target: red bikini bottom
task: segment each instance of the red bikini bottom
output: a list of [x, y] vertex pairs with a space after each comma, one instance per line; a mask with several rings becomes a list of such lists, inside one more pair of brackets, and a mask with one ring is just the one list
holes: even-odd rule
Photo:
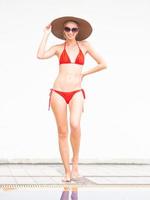
[[68, 92], [61, 91], [53, 89], [49, 89], [51, 90], [49, 94], [49, 101], [48, 110], [50, 110], [50, 108], [51, 96], [53, 91], [57, 93], [61, 96], [63, 97], [67, 104], [69, 104], [70, 101], [75, 93], [82, 91], [82, 93], [85, 100], [85, 93], [83, 89], [80, 89]]

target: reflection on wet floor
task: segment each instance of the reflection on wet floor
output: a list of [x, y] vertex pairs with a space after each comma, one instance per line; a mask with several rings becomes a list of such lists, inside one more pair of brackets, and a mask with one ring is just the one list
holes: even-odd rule
[[[68, 188], [64, 188], [64, 191], [62, 192], [60, 200], [69, 200], [69, 189]], [[74, 200], [78, 200], [78, 192], [77, 187], [75, 188], [73, 188], [71, 192], [71, 199]]]
[[39, 200], [43, 199], [46, 200], [50, 199], [55, 200], [78, 200], [78, 187], [76, 186], [74, 186], [70, 188], [69, 186], [65, 186], [62, 188], [41, 188], [28, 188], [30, 187], [24, 188], [17, 188], [9, 186], [10, 187], [4, 186], [6, 187], [1, 187], [0, 192], [0, 200], [11, 200], [30, 199], [34, 199]]
[[80, 165], [80, 170], [81, 176], [79, 180], [73, 181], [67, 184], [62, 182], [61, 180], [64, 175], [63, 166], [59, 164], [55, 165], [47, 164], [38, 164], [34, 165], [30, 164], [8, 164], [4, 165], [0, 165], [0, 200], [55, 200], [63, 200], [61, 199], [70, 200], [114, 200], [150, 200], [150, 165], [100, 165], [96, 164], [88, 165]]
[[63, 187], [57, 188], [45, 187], [47, 186], [41, 187], [28, 187], [30, 186], [24, 187], [13, 187], [9, 186], [1, 187], [0, 192], [0, 200], [26, 200], [24, 199], [33, 200], [84, 200], [92, 200], [90, 199], [97, 200], [149, 200], [150, 198], [150, 187], [123, 187], [119, 186], [110, 188], [111, 187], [91, 188], [81, 188], [76, 185], [72, 186], [64, 185]]

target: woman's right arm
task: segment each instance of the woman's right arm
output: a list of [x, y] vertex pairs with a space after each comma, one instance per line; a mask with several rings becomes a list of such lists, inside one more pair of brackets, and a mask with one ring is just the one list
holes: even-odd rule
[[51, 26], [49, 23], [49, 25], [45, 27], [44, 32], [44, 34], [39, 46], [37, 53], [37, 58], [42, 59], [46, 59], [51, 57], [55, 55], [56, 54], [57, 46], [57, 45], [51, 47], [47, 50], [45, 50], [46, 45], [48, 38], [49, 35], [51, 31]]

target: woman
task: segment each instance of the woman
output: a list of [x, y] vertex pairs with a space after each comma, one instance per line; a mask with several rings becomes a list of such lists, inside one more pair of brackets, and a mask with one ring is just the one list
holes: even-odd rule
[[[81, 136], [80, 123], [85, 95], [84, 89], [81, 88], [81, 83], [84, 77], [88, 75], [99, 71], [106, 68], [106, 64], [102, 57], [95, 52], [89, 43], [85, 39], [91, 35], [92, 29], [91, 25], [85, 20], [80, 18], [67, 16], [65, 17], [57, 18], [44, 28], [44, 34], [37, 53], [37, 58], [42, 59], [46, 59], [56, 55], [59, 60], [59, 72], [57, 77], [50, 92], [49, 107], [51, 106], [53, 112], [55, 117], [57, 126], [58, 134], [59, 147], [60, 153], [64, 167], [65, 171], [65, 175], [62, 181], [70, 181], [79, 177], [78, 167], [79, 155], [80, 140]], [[72, 163], [72, 168], [70, 171], [69, 160], [69, 154], [68, 133], [67, 110], [67, 103], [69, 106], [70, 117], [69, 122], [71, 134], [70, 135], [70, 140], [73, 152]], [[82, 72], [85, 56], [87, 53], [97, 62], [97, 66], [90, 69], [84, 72]], [[66, 41], [60, 44], [54, 45], [47, 50], [45, 48], [47, 41], [48, 37], [51, 32], [57, 37]]]

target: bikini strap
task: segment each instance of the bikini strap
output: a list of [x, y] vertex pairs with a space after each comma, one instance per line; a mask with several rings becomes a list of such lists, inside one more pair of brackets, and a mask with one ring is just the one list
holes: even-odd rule
[[48, 106], [48, 110], [50, 110], [51, 97], [53, 89], [50, 89], [49, 98]]
[[66, 40], [64, 44], [64, 49], [66, 49]]
[[79, 45], [78, 41], [76, 41], [78, 47], [81, 52], [81, 49]]
[[[76, 43], [79, 49], [81, 50], [80, 46], [79, 45], [77, 40]], [[64, 44], [64, 49], [66, 49], [66, 40]]]

